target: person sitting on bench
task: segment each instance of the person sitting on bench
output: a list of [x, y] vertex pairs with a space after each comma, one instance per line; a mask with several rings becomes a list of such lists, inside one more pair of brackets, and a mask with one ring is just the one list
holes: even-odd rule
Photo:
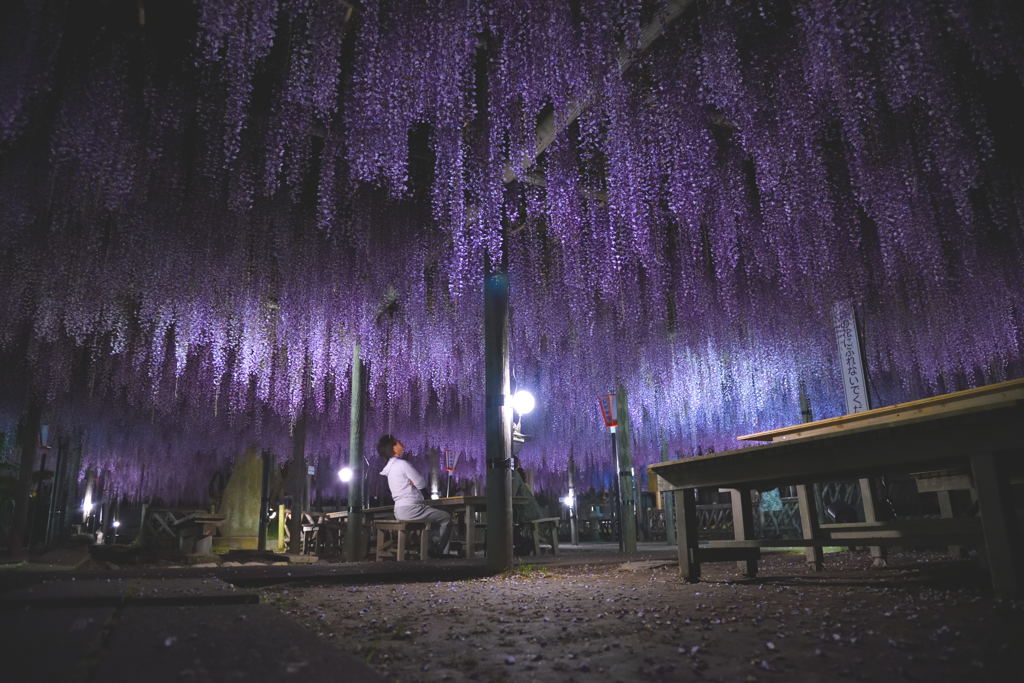
[[522, 503], [513, 505], [513, 517], [515, 525], [514, 542], [514, 554], [518, 556], [529, 555], [535, 545], [529, 525], [522, 523], [532, 521], [544, 517], [543, 512], [536, 500], [532, 491], [526, 482], [526, 474], [520, 463], [519, 458], [514, 456], [513, 460], [514, 464], [512, 472], [512, 494], [513, 498], [527, 499]]
[[430, 557], [441, 557], [446, 556], [451, 529], [450, 525], [451, 517], [449, 513], [426, 505], [421, 491], [427, 484], [425, 478], [409, 463], [402, 458], [405, 451], [404, 444], [391, 434], [384, 434], [377, 443], [377, 453], [387, 461], [380, 474], [387, 477], [389, 487], [394, 503], [395, 520], [406, 521], [429, 521], [431, 526], [431, 546], [429, 552]]

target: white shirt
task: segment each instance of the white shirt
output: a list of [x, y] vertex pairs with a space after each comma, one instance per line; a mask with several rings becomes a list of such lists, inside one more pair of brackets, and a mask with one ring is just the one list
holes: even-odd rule
[[391, 457], [380, 474], [387, 477], [390, 490], [396, 508], [422, 503], [424, 499], [419, 489], [426, 487], [426, 480], [412, 465], [402, 458]]

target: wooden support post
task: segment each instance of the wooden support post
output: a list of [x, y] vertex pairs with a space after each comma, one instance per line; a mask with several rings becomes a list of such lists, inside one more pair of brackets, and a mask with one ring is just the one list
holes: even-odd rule
[[38, 445], [41, 411], [37, 405], [31, 405], [23, 416], [17, 428], [17, 441], [20, 451], [19, 477], [15, 491], [15, 506], [10, 528], [7, 546], [11, 556], [21, 556], [25, 551], [23, 543], [27, 523], [34, 461]]
[[289, 532], [288, 552], [299, 555], [302, 551], [302, 513], [307, 511], [309, 494], [309, 479], [305, 457], [306, 425], [305, 415], [303, 413], [296, 422], [293, 428], [293, 443], [292, 456], [289, 468], [289, 487], [292, 498], [291, 519], [288, 524]]
[[509, 288], [508, 274], [504, 272], [496, 272], [486, 276], [484, 290], [485, 381], [485, 401], [487, 532], [487, 568], [495, 572], [506, 571], [512, 567], [513, 557], [511, 465], [511, 432], [512, 410], [504, 398], [509, 395], [510, 383], [508, 356]]
[[[80, 499], [78, 489], [78, 476], [81, 465], [81, 431], [75, 430], [70, 439], [67, 465], [65, 469], [65, 484], [61, 501], [59, 535], [66, 536], [70, 534], [73, 517]], [[144, 467], [141, 475], [145, 475]]]
[[[666, 534], [666, 541], [668, 545], [672, 545], [676, 544], [676, 534], [674, 497], [671, 492], [662, 493], [660, 484], [658, 496], [664, 498], [663, 506]], [[663, 463], [669, 461], [669, 448], [666, 440], [662, 437], [660, 451], [660, 458]]]
[[[749, 489], [731, 489], [730, 493], [734, 532], [734, 539], [738, 541], [749, 540], [753, 529], [752, 508]], [[757, 559], [737, 560], [737, 568], [749, 577], [757, 577]]]
[[680, 570], [684, 580], [691, 583], [699, 582], [700, 576], [700, 565], [698, 555], [698, 536], [696, 502], [694, 489], [680, 489], [673, 492], [676, 510], [676, 534], [678, 541], [678, 551]]
[[349, 452], [349, 467], [353, 473], [348, 489], [348, 510], [347, 527], [344, 542], [344, 558], [351, 562], [364, 559], [367, 546], [365, 535], [362, 494], [362, 484], [365, 480], [366, 468], [363, 457], [363, 419], [364, 413], [363, 390], [363, 365], [360, 355], [360, 344], [357, 339], [353, 347], [351, 378], [350, 431]]
[[576, 474], [576, 468], [573, 454], [570, 454], [568, 466], [568, 477], [569, 491], [573, 498], [573, 504], [569, 507], [570, 527], [570, 540], [573, 545], [579, 545], [577, 514], [578, 500], [576, 500], [575, 482]]
[[617, 451], [617, 470], [620, 499], [620, 520], [621, 550], [628, 554], [635, 553], [637, 549], [637, 523], [635, 485], [633, 471], [632, 446], [627, 393], [625, 388], [620, 384], [617, 389], [616, 396], [618, 425], [616, 429]]
[[981, 516], [987, 558], [993, 589], [998, 598], [1018, 598], [1021, 592], [1020, 580], [1022, 565], [1020, 558], [1019, 539], [1008, 479], [1001, 471], [1000, 464], [992, 453], [971, 456], [971, 465]]
[[[803, 539], [810, 541], [817, 541], [819, 536], [818, 513], [814, 498], [807, 485], [796, 485]], [[806, 555], [808, 565], [815, 571], [823, 571], [823, 548], [819, 545], [807, 546]]]
[[265, 551], [267, 534], [269, 501], [269, 481], [271, 473], [271, 466], [273, 461], [272, 454], [265, 448], [261, 454], [261, 486], [260, 505], [258, 521], [257, 542], [257, 549], [261, 551]]

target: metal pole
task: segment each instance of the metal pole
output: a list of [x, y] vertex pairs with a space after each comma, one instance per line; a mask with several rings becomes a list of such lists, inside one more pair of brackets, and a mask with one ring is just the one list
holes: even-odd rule
[[271, 453], [266, 448], [261, 452], [262, 464], [261, 492], [260, 503], [257, 546], [260, 551], [266, 551], [266, 545], [269, 499], [269, 483], [271, 468]]
[[[349, 485], [347, 526], [344, 544], [345, 561], [358, 561], [362, 559], [364, 544], [363, 487], [365, 483], [365, 469], [363, 458], [363, 388], [362, 375], [363, 365], [360, 354], [360, 344], [358, 340], [353, 345], [351, 380], [349, 466], [353, 473], [353, 479]], [[359, 479], [354, 478], [358, 473]]]
[[508, 354], [509, 297], [509, 282], [507, 272], [495, 272], [485, 278], [484, 295], [485, 375], [485, 426], [487, 471], [486, 488], [487, 510], [487, 568], [496, 572], [510, 570], [513, 560], [512, 508], [511, 501], [511, 407], [504, 404], [510, 385]]

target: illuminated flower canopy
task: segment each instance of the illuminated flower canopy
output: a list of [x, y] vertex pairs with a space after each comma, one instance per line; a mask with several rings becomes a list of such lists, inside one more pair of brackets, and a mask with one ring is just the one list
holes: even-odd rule
[[[96, 466], [127, 495], [191, 496], [247, 446], [270, 447], [286, 459], [290, 429], [301, 416], [327, 487], [346, 446], [351, 346], [360, 339], [369, 374], [369, 435], [394, 430], [406, 443], [464, 452], [468, 471], [481, 471], [483, 437], [482, 278], [487, 264], [507, 260], [512, 286], [512, 359], [516, 380], [538, 397], [523, 458], [547, 488], [561, 489], [568, 456], [574, 453], [586, 485], [604, 485], [606, 451], [595, 399], [620, 384], [628, 390], [639, 464], [656, 459], [663, 438], [676, 456], [733, 446], [735, 435], [797, 421], [797, 385], [803, 383], [819, 418], [842, 411], [830, 312], [834, 301], [851, 299], [862, 317], [873, 402], [889, 403], [1024, 374], [1024, 257], [1021, 117], [1024, 113], [1024, 14], [1015, 0], [743, 0], [733, 3], [638, 0], [261, 0], [146, 3], [145, 23], [114, 4], [21, 0], [2, 9], [0, 59], [0, 406], [10, 425], [33, 400], [64, 433], [83, 433], [83, 467]], [[642, 32], [667, 8], [686, 8], [646, 47]], [[554, 140], [534, 161], [538, 121], [554, 123]]]

